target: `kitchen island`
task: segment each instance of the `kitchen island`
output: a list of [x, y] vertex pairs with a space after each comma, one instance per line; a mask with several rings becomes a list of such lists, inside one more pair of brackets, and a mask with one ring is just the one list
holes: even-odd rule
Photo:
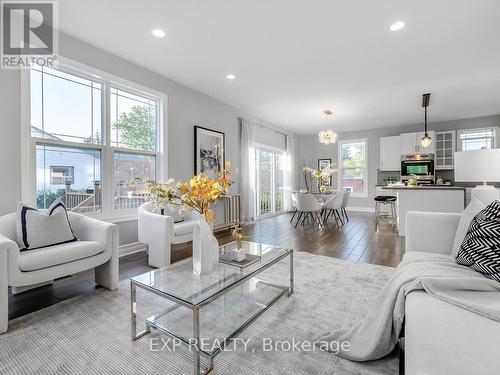
[[456, 213], [460, 213], [464, 210], [465, 196], [465, 188], [456, 186], [438, 185], [410, 187], [402, 186], [385, 186], [381, 189], [397, 196], [396, 206], [398, 219], [397, 220], [398, 231], [400, 236], [406, 236], [406, 215], [408, 211], [443, 212]]

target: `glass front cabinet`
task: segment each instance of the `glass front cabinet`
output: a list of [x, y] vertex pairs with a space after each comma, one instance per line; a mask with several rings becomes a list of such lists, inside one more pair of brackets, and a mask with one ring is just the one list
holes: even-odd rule
[[436, 143], [435, 166], [435, 170], [447, 170], [454, 169], [454, 154], [456, 150], [456, 131], [444, 131], [442, 132], [436, 132]]

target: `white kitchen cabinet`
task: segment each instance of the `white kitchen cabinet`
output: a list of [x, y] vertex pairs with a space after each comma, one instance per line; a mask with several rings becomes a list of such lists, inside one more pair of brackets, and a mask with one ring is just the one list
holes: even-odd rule
[[435, 154], [436, 140], [436, 135], [435, 131], [428, 131], [429, 136], [433, 139], [429, 147], [422, 147], [420, 143], [421, 138], [424, 136], [424, 132], [402, 133], [401, 136], [401, 154], [404, 155], [419, 153], [431, 153]]
[[401, 155], [405, 155], [412, 154], [416, 153], [416, 133], [402, 133], [400, 136], [400, 145]]
[[399, 171], [401, 166], [401, 141], [400, 136], [392, 136], [388, 137], [380, 137], [380, 171]]

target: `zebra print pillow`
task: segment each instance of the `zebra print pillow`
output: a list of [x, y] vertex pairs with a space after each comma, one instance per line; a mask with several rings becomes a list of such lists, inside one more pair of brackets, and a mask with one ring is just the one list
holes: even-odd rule
[[500, 201], [494, 201], [475, 216], [470, 225], [468, 231], [457, 255], [456, 263], [467, 266], [481, 273], [487, 277], [496, 280], [500, 282]]

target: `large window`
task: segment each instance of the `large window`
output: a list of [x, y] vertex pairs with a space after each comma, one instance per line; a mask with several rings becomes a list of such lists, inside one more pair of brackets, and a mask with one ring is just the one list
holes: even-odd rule
[[274, 214], [283, 211], [283, 202], [284, 172], [283, 174], [284, 164], [283, 155], [281, 151], [274, 150], [263, 148], [257, 148], [255, 153], [256, 161], [256, 212], [257, 216], [262, 216]]
[[89, 73], [65, 67], [56, 69], [37, 67], [29, 71], [31, 137], [35, 146], [35, 165], [36, 203], [38, 208], [47, 208], [56, 198], [62, 198], [70, 211], [86, 213], [105, 213], [109, 216], [121, 215], [143, 203], [146, 198], [144, 182], [147, 178], [157, 179], [158, 168], [161, 101], [159, 97], [131, 87], [127, 87]]
[[497, 132], [498, 128], [493, 127], [491, 128], [471, 129], [458, 131], [458, 151], [468, 151], [475, 150], [497, 148]]
[[362, 139], [360, 140], [355, 140], [341, 141], [339, 146], [340, 150], [339, 162], [340, 168], [340, 177], [341, 189], [351, 191], [351, 196], [359, 196], [363, 197], [367, 196], [367, 139]]

